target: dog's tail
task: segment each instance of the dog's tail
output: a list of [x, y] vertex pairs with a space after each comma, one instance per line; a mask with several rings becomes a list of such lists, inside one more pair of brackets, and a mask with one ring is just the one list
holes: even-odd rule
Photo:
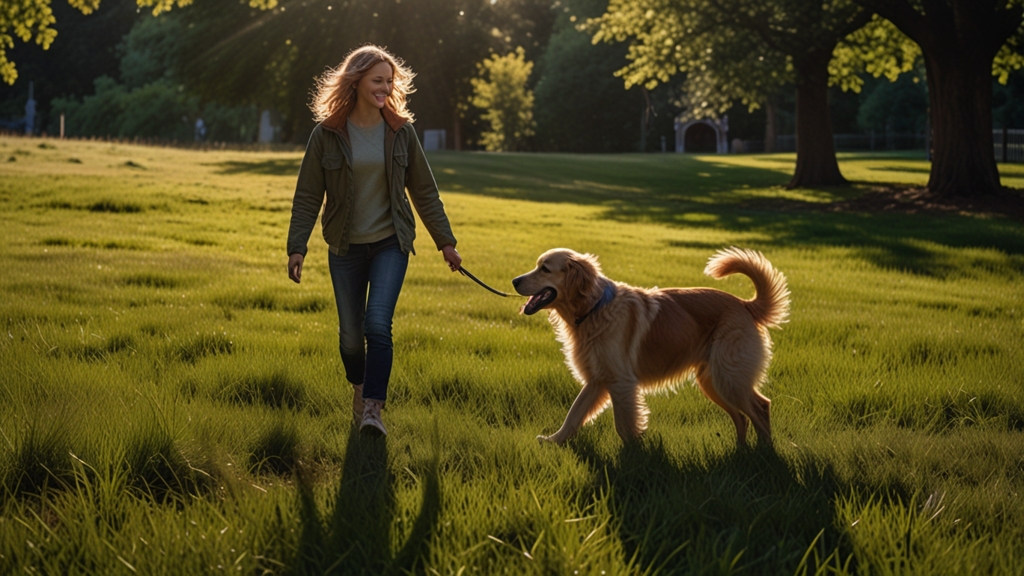
[[769, 261], [759, 252], [733, 247], [718, 252], [709, 261], [704, 272], [713, 278], [720, 279], [735, 273], [741, 273], [751, 278], [755, 286], [756, 294], [754, 299], [744, 301], [745, 306], [759, 326], [778, 327], [789, 319], [789, 292], [785, 276], [773, 267]]

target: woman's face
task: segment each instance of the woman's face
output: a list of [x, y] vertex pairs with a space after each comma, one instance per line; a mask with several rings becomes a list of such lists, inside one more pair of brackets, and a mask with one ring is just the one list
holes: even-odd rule
[[389, 62], [380, 62], [374, 66], [361, 78], [356, 87], [357, 99], [370, 104], [379, 109], [384, 107], [386, 99], [392, 92], [393, 72]]

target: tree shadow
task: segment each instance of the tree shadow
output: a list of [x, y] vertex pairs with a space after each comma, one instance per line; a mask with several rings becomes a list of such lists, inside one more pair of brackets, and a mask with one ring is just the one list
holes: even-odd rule
[[587, 440], [588, 436], [580, 436], [571, 449], [594, 470], [596, 492], [607, 494], [626, 557], [635, 559], [640, 572], [681, 573], [730, 573], [748, 570], [758, 574], [767, 566], [780, 567], [784, 573], [795, 573], [802, 564], [813, 574], [820, 564], [837, 562], [832, 552], [838, 550], [843, 560], [851, 554], [835, 524], [834, 501], [840, 487], [831, 467], [817, 462], [785, 460], [771, 448], [738, 449], [725, 454], [693, 453], [682, 459], [667, 452], [660, 435], [621, 447], [616, 455], [605, 455]]
[[226, 175], [245, 174], [272, 176], [296, 176], [299, 170], [300, 158], [279, 158], [255, 162], [235, 161], [227, 161], [211, 164], [218, 167], [217, 173]]
[[[962, 262], [950, 260], [945, 248], [993, 248], [1007, 255], [1024, 255], [1024, 231], [1018, 223], [1001, 218], [983, 218], [953, 213], [853, 211], [844, 204], [869, 192], [877, 183], [856, 183], [850, 186], [790, 191], [780, 188], [790, 173], [766, 166], [738, 166], [703, 157], [675, 155], [604, 155], [587, 156], [553, 155], [500, 155], [467, 161], [447, 155], [439, 159], [438, 181], [443, 189], [493, 197], [524, 200], [541, 203], [570, 203], [601, 208], [596, 218], [623, 223], [654, 223], [683, 229], [723, 231], [757, 235], [756, 246], [763, 250], [773, 247], [854, 247], [854, 255], [878, 267], [940, 278], [959, 273]], [[686, 244], [691, 247], [716, 249], [720, 246]], [[978, 266], [991, 268], [992, 262], [981, 262]]]
[[423, 492], [422, 505], [404, 545], [397, 551], [391, 551], [392, 527], [396, 515], [395, 478], [388, 465], [388, 446], [386, 437], [362, 436], [355, 427], [350, 432], [340, 479], [328, 517], [321, 516], [313, 490], [314, 481], [305, 473], [296, 474], [301, 522], [300, 541], [294, 564], [299, 574], [403, 574], [416, 571], [429, 547], [430, 542], [441, 513], [441, 497], [438, 450], [422, 474]]
[[586, 205], [604, 205], [609, 202], [638, 203], [655, 206], [670, 206], [677, 202], [690, 201], [704, 203], [709, 194], [734, 191], [745, 187], [764, 188], [784, 185], [791, 176], [790, 172], [763, 167], [750, 167], [707, 161], [691, 155], [637, 155], [627, 154], [605, 155], [541, 154], [468, 154], [431, 156], [438, 183], [442, 190], [534, 202], [571, 203]]

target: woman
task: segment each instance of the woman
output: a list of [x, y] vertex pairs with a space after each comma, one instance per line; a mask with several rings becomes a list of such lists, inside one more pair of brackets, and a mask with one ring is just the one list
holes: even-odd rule
[[328, 260], [339, 316], [340, 351], [347, 379], [354, 387], [353, 416], [360, 429], [387, 434], [379, 412], [384, 407], [393, 360], [392, 320], [415, 237], [415, 225], [409, 199], [452, 272], [461, 268], [461, 258], [434, 179], [414, 130], [405, 99], [412, 90], [413, 73], [403, 62], [379, 47], [367, 45], [351, 52], [339, 67], [320, 77], [311, 107], [319, 124], [313, 130], [299, 171], [288, 237], [288, 274], [298, 284], [308, 241], [326, 194], [322, 218], [323, 235], [329, 248]]

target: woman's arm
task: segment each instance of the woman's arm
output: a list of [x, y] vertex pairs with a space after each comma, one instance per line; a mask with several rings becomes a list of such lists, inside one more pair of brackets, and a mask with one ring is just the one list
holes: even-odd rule
[[439, 195], [439, 191], [424, 153], [414, 130], [409, 124], [402, 129], [408, 130], [408, 166], [406, 174], [406, 187], [413, 206], [434, 242], [437, 249], [442, 250], [449, 245], [454, 249], [457, 243]]
[[288, 272], [291, 279], [296, 282], [300, 282], [302, 265], [307, 249], [307, 244], [322, 206], [325, 193], [324, 173], [321, 165], [322, 149], [322, 131], [318, 126], [311, 135], [300, 168], [293, 200], [287, 243], [287, 251], [289, 255]]

